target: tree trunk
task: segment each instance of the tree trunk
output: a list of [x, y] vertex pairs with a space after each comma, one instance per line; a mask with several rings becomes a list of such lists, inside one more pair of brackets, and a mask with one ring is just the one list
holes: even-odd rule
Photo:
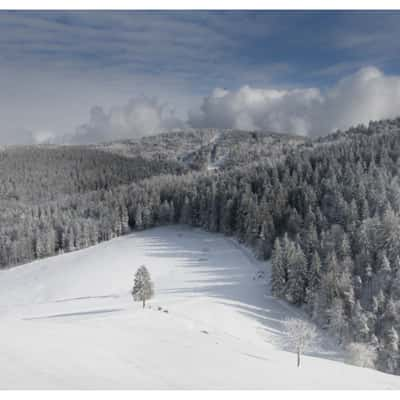
[[143, 308], [145, 308], [145, 300], [143, 297], [142, 302]]
[[300, 367], [300, 350], [298, 350], [297, 353], [297, 367]]

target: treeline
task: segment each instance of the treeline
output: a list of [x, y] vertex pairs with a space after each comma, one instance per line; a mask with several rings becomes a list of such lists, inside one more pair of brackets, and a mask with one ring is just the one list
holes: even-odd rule
[[304, 308], [318, 324], [332, 332], [343, 344], [353, 342], [371, 344], [377, 351], [376, 367], [384, 371], [399, 374], [400, 287], [400, 184], [398, 175], [400, 160], [400, 137], [395, 131], [400, 125], [400, 120], [390, 121], [390, 130], [384, 122], [372, 124], [361, 134], [346, 133], [337, 140], [313, 145], [308, 148], [290, 150], [284, 159], [275, 165], [266, 162], [212, 173], [163, 174], [129, 184], [66, 196], [43, 205], [2, 210], [0, 224], [0, 261], [3, 266], [25, 262], [32, 259], [85, 247], [122, 234], [130, 229], [143, 229], [168, 223], [183, 223], [234, 236], [254, 249], [260, 258], [272, 259], [272, 290], [275, 295]]

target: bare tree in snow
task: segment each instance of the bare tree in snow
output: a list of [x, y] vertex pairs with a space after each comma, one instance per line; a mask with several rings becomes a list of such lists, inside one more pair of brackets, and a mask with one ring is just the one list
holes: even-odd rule
[[134, 301], [142, 301], [143, 307], [144, 309], [146, 300], [149, 300], [154, 294], [153, 284], [149, 273], [146, 267], [143, 264], [137, 271], [135, 275], [134, 284], [132, 291], [132, 294]]
[[295, 351], [297, 355], [297, 366], [300, 367], [301, 355], [305, 351], [312, 346], [316, 339], [317, 333], [316, 329], [313, 325], [306, 321], [299, 319], [292, 318], [285, 321], [284, 323], [286, 335], [287, 343], [291, 349]]

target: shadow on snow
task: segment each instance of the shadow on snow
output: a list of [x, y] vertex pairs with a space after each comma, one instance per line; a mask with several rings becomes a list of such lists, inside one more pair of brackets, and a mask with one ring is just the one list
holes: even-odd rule
[[[179, 227], [184, 233], [177, 233], [176, 226], [174, 230], [163, 229], [162, 234], [156, 229], [151, 229], [140, 233], [146, 238], [145, 245], [146, 255], [150, 257], [179, 259], [178, 267], [193, 269], [197, 279], [187, 279], [184, 286], [171, 289], [161, 289], [159, 293], [199, 295], [215, 298], [220, 303], [234, 308], [240, 313], [259, 322], [261, 326], [266, 341], [271, 342], [281, 349], [285, 351], [285, 339], [284, 322], [288, 317], [301, 318], [307, 318], [304, 312], [270, 295], [269, 287], [269, 269], [266, 263], [262, 263], [256, 260], [241, 246], [236, 242], [219, 234], [213, 234], [216, 238], [211, 238], [198, 228]], [[306, 353], [313, 356], [338, 360], [337, 347], [334, 343], [328, 340], [318, 344], [317, 350]], [[255, 278], [260, 269], [264, 270], [266, 279], [262, 281]], [[184, 231], [190, 232], [192, 234], [186, 238]], [[199, 235], [198, 240], [193, 240], [193, 235]], [[228, 264], [230, 256], [232, 261]]]

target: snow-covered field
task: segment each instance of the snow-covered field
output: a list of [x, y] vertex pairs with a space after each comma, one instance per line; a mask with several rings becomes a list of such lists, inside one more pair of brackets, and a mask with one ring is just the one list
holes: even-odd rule
[[[0, 273], [0, 318], [1, 334], [0, 357], [0, 388], [113, 389], [387, 389], [400, 389], [400, 377], [348, 365], [341, 361], [342, 357], [327, 340], [311, 354], [304, 357], [302, 367], [297, 369], [295, 355], [284, 350], [282, 321], [289, 316], [299, 316], [298, 311], [267, 295], [268, 266], [257, 261], [244, 249], [233, 241], [222, 236], [184, 227], [163, 227], [132, 234], [80, 251], [38, 261]], [[146, 264], [155, 284], [155, 296], [143, 310], [140, 303], [133, 303], [130, 294], [135, 271], [142, 264]]]

